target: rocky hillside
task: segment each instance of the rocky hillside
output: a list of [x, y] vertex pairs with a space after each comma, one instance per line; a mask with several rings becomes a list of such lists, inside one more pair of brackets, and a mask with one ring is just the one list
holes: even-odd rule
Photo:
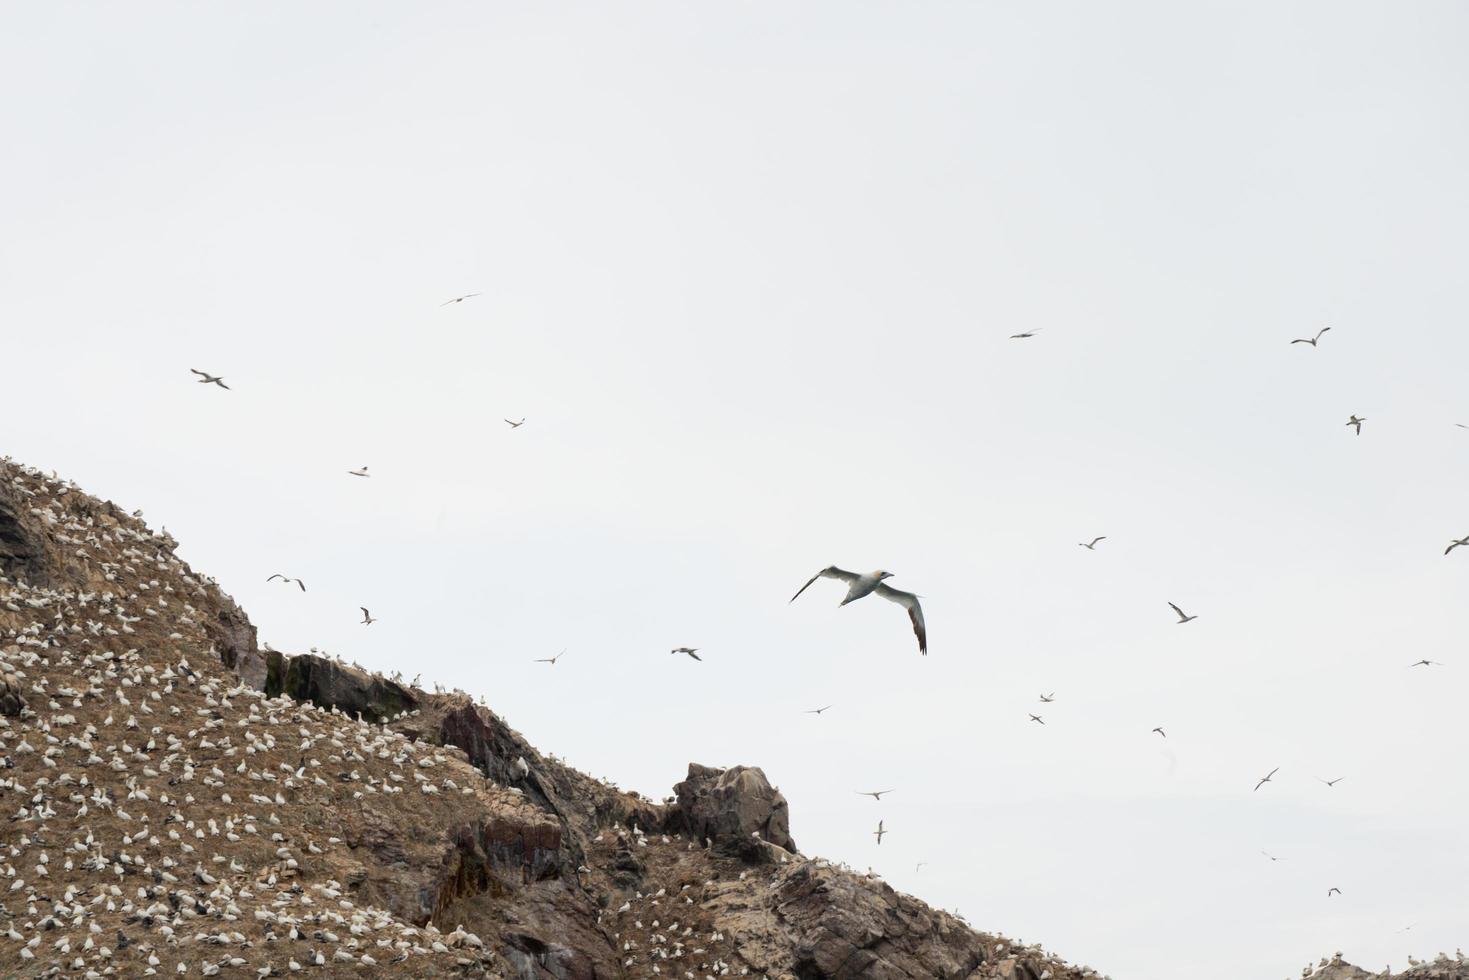
[[[435, 695], [319, 657], [261, 650], [246, 615], [210, 581], [174, 557], [175, 543], [118, 508], [7, 460], [0, 467], [0, 807], [9, 814], [0, 913], [0, 970], [6, 976], [277, 976], [299, 971], [325, 976], [487, 976], [566, 980], [621, 977], [922, 978], [1054, 980], [1097, 976], [1022, 943], [979, 932], [868, 875], [800, 854], [791, 836], [786, 802], [756, 768], [713, 769], [694, 764], [663, 805], [618, 790], [541, 754], [493, 713], [463, 696]], [[1406, 975], [1469, 979], [1461, 963], [1444, 960]], [[1321, 980], [1369, 976], [1323, 960]]]

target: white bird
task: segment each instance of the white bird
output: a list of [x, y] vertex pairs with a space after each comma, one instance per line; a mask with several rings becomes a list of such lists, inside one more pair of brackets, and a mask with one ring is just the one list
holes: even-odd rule
[[191, 373], [199, 375], [200, 379], [198, 383], [203, 384], [214, 384], [226, 390], [231, 390], [228, 385], [224, 385], [222, 376], [214, 376], [202, 371], [194, 369], [190, 369]]
[[829, 709], [833, 705], [828, 705], [821, 708], [815, 709], [809, 709], [802, 712], [803, 713], [812, 713], [820, 715], [820, 714]]
[[1260, 853], [1266, 857], [1273, 862], [1280, 860], [1280, 859], [1262, 850]]
[[1054, 700], [1054, 691], [1050, 694], [1041, 694], [1039, 697], [1040, 702], [1045, 703], [1052, 703]]
[[699, 648], [678, 647], [671, 650], [670, 653], [673, 654], [683, 653], [696, 660], [702, 662], [702, 658], [698, 657], [696, 653]]
[[1319, 340], [1324, 333], [1329, 331], [1331, 327], [1324, 327], [1312, 338], [1305, 338], [1295, 339], [1291, 341], [1292, 345], [1299, 343], [1306, 343], [1313, 347], [1317, 346]]
[[873, 832], [877, 839], [877, 843], [880, 847], [882, 837], [887, 833], [884, 829], [883, 822], [881, 819], [877, 830]]
[[508, 419], [504, 419], [505, 422], [513, 428], [517, 428], [523, 425], [526, 421], [524, 417], [518, 422], [516, 422]]
[[1102, 540], [1105, 540], [1107, 536], [1096, 536], [1090, 543], [1077, 543], [1081, 546], [1089, 550], [1095, 550], [1096, 544]]
[[1041, 332], [1041, 328], [1034, 328], [1034, 329], [1016, 334], [1010, 336], [1010, 339], [1026, 339], [1034, 337], [1037, 333]]
[[1329, 787], [1333, 787], [1336, 783], [1341, 781], [1345, 777], [1339, 777], [1332, 780], [1326, 780], [1319, 777], [1315, 777]]
[[889, 790], [877, 791], [853, 791], [860, 795], [867, 795], [872, 797], [876, 800], [880, 801], [881, 796], [894, 791], [890, 789]]
[[461, 303], [467, 299], [481, 295], [481, 293], [477, 292], [475, 293], [467, 294], [453, 298], [441, 304], [441, 307], [453, 304]]
[[1362, 423], [1367, 419], [1358, 417], [1353, 414], [1349, 417], [1349, 421], [1345, 424], [1348, 426], [1355, 426], [1356, 434], [1360, 437], [1361, 427]]
[[1033, 714], [1029, 714], [1029, 719], [1039, 724], [1043, 725], [1045, 724], [1041, 716]]
[[293, 578], [277, 573], [268, 578], [267, 583], [276, 579], [280, 579], [287, 584], [293, 582], [298, 585], [301, 591], [305, 592], [306, 588], [303, 581], [298, 578]]
[[363, 613], [364, 617], [360, 624], [369, 625], [377, 621], [374, 617], [372, 617], [369, 611], [366, 607], [359, 607]]
[[1259, 781], [1254, 789], [1255, 792], [1266, 783], [1271, 781], [1274, 774], [1278, 771], [1279, 767], [1277, 767]]
[[543, 662], [555, 665], [558, 660], [563, 656], [566, 651], [564, 648], [562, 651], [552, 658], [540, 658], [534, 661], [539, 663]]
[[1189, 622], [1199, 617], [1195, 615], [1186, 615], [1176, 604], [1169, 602], [1168, 604], [1179, 617], [1178, 623], [1180, 624]]
[[371, 476], [368, 471], [368, 466], [364, 465], [360, 469], [348, 471], [350, 475], [367, 478]]
[[1440, 662], [1432, 661], [1427, 659], [1423, 659], [1409, 665], [1410, 667], [1440, 665], [1444, 665]]
[[820, 577], [833, 578], [848, 583], [849, 587], [847, 594], [840, 604], [842, 606], [873, 593], [905, 607], [908, 611], [921, 654], [926, 655], [926, 627], [918, 595], [894, 589], [886, 585], [883, 580], [893, 577], [893, 573], [881, 570], [862, 575], [841, 569], [831, 565], [815, 575], [788, 601], [792, 602]]

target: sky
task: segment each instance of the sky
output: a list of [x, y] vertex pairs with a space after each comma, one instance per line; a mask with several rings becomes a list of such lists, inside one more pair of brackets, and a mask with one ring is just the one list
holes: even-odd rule
[[[1333, 951], [1376, 970], [1469, 941], [1465, 607], [1469, 550], [1442, 551], [1469, 530], [1469, 334], [1462, 272], [1469, 257], [1469, 10], [1450, 2], [811, 3], [33, 4], [11, 8], [0, 44], [0, 183], [1, 453], [71, 478], [175, 534], [184, 560], [219, 579], [278, 650], [327, 652], [479, 695], [543, 751], [660, 800], [693, 763], [760, 765], [789, 800], [800, 849], [851, 864], [968, 919], [1124, 979], [1282, 977]], [[922, 595], [931, 649], [921, 657], [902, 609], [873, 597], [839, 609], [840, 583], [800, 584], [825, 565], [894, 571], [893, 585]], [[197, 384], [191, 367], [223, 375], [231, 390]]]

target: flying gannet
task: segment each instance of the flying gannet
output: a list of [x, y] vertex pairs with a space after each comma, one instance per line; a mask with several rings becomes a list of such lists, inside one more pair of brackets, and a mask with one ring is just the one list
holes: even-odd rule
[[441, 304], [441, 307], [453, 304], [461, 303], [467, 299], [481, 295], [481, 293], [477, 292], [475, 293], [467, 294], [453, 298]]
[[1257, 791], [1263, 785], [1271, 781], [1274, 774], [1278, 771], [1279, 767], [1271, 770], [1269, 774], [1261, 779], [1257, 784], [1253, 791]]
[[1358, 417], [1353, 414], [1345, 425], [1350, 426], [1354, 426], [1358, 436], [1360, 436], [1362, 423], [1367, 419]]
[[1179, 617], [1178, 624], [1186, 623], [1198, 618], [1196, 615], [1186, 615], [1176, 604], [1169, 602], [1168, 604]]
[[199, 375], [200, 379], [198, 383], [203, 384], [214, 384], [226, 390], [231, 390], [228, 385], [224, 385], [222, 376], [213, 376], [205, 372], [194, 369], [190, 369], [191, 373]]
[[298, 585], [301, 591], [305, 592], [306, 588], [303, 581], [298, 578], [293, 578], [277, 573], [268, 578], [267, 582], [277, 579], [281, 579], [283, 583], [288, 584], [293, 582]]
[[1329, 331], [1332, 328], [1328, 326], [1323, 328], [1312, 338], [1303, 338], [1295, 339], [1290, 342], [1292, 345], [1300, 343], [1306, 343], [1313, 347], [1316, 347], [1321, 337], [1324, 333]]
[[702, 662], [702, 658], [698, 657], [696, 653], [699, 648], [678, 647], [671, 650], [670, 653], [673, 654], [683, 653], [696, 660]]
[[1079, 546], [1083, 547], [1089, 550], [1095, 550], [1096, 544], [1102, 540], [1105, 540], [1107, 536], [1104, 535], [1095, 537], [1090, 543], [1079, 543]]
[[863, 575], [841, 569], [835, 566], [829, 566], [812, 577], [789, 601], [794, 602], [812, 583], [823, 577], [841, 580], [849, 585], [847, 596], [838, 604], [842, 606], [873, 593], [905, 607], [908, 611], [921, 654], [926, 655], [926, 626], [917, 595], [888, 587], [882, 580], [893, 577], [893, 573], [879, 570]]

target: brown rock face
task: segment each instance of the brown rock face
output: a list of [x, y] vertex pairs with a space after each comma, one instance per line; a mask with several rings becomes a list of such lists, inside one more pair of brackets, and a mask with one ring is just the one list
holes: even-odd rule
[[[417, 707], [417, 698], [405, 687], [385, 678], [311, 654], [290, 656], [274, 655], [281, 660], [278, 665], [270, 664], [260, 688], [269, 696], [285, 695], [296, 700], [307, 701], [324, 708], [335, 708], [350, 717], [359, 717], [375, 725]], [[252, 627], [248, 633], [253, 645], [254, 631]], [[227, 661], [225, 666], [235, 666]]]
[[721, 848], [752, 860], [759, 860], [766, 852], [757, 843], [762, 840], [793, 853], [797, 850], [789, 832], [789, 814], [786, 800], [769, 782], [761, 769], [742, 766], [722, 770], [691, 763], [685, 780], [674, 787], [677, 798], [676, 810], [668, 818], [668, 826], [676, 826], [697, 841], [711, 840]]

